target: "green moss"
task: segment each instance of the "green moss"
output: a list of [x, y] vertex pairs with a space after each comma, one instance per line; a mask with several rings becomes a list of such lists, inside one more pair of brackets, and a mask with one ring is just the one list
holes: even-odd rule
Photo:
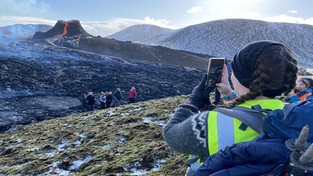
[[[178, 96], [163, 99], [137, 103], [91, 112], [77, 114], [29, 125], [22, 130], [12, 134], [0, 134], [0, 174], [9, 175], [16, 175], [57, 174], [54, 170], [58, 169], [68, 171], [77, 175], [111, 175], [122, 174], [126, 175], [136, 170], [145, 170], [149, 176], [172, 175], [183, 175], [186, 169], [185, 163], [187, 156], [175, 152], [167, 146], [162, 137], [162, 126], [159, 121], [166, 121], [178, 106], [186, 100], [186, 96]], [[71, 169], [74, 162], [82, 160], [89, 156], [92, 159], [82, 164], [75, 170]], [[157, 167], [157, 163], [161, 163], [158, 169], [154, 169]], [[151, 119], [146, 122], [145, 119]]]

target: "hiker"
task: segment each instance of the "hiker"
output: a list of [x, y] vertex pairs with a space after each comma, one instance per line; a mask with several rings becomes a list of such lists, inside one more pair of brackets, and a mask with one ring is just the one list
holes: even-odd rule
[[302, 78], [297, 81], [296, 88], [294, 92], [295, 93], [290, 96], [289, 95], [290, 102], [294, 102], [301, 101], [308, 99], [312, 99], [313, 98], [312, 91], [313, 93], [312, 86], [313, 80], [309, 78]]
[[137, 97], [136, 88], [134, 86], [130, 89], [129, 94], [129, 102], [127, 103], [134, 103], [135, 101], [136, 95]]
[[117, 88], [115, 93], [114, 96], [114, 102], [113, 100], [114, 107], [116, 107], [120, 105], [121, 103], [122, 98], [121, 93], [121, 89], [119, 88]]
[[107, 92], [106, 97], [106, 108], [112, 107], [111, 106], [113, 99], [112, 92], [110, 91], [111, 92]]
[[101, 92], [100, 95], [100, 100], [99, 98], [100, 103], [100, 107], [101, 109], [105, 109], [106, 105], [106, 94], [103, 92]]
[[93, 111], [94, 109], [95, 98], [94, 97], [93, 92], [88, 92], [86, 99], [88, 107], [88, 111]]
[[86, 97], [85, 93], [82, 93], [80, 97], [80, 100], [82, 104], [82, 112], [85, 112], [87, 107], [87, 104]]
[[229, 116], [217, 111], [204, 109], [210, 105], [209, 94], [216, 86], [220, 92], [224, 100], [232, 102], [234, 106], [250, 108], [255, 105], [259, 105], [263, 109], [282, 109], [285, 105], [279, 100], [273, 98], [282, 94], [287, 95], [295, 86], [298, 71], [297, 62], [285, 45], [274, 41], [257, 41], [248, 44], [239, 51], [234, 57], [231, 63], [232, 70], [231, 79], [234, 90], [231, 90], [228, 77], [228, 70], [224, 65], [221, 82], [206, 89], [205, 84], [207, 78], [207, 74], [204, 75], [199, 85], [194, 88], [188, 101], [180, 106], [176, 111], [163, 129], [163, 136], [169, 147], [178, 152], [191, 155], [187, 163], [189, 167], [185, 175], [192, 175], [208, 157], [229, 146], [235, 143], [253, 140], [259, 133], [238, 119], [233, 116]]

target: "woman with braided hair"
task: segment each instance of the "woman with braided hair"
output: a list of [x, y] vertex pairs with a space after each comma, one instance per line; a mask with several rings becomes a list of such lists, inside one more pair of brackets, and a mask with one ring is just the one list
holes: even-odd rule
[[163, 130], [163, 136], [167, 144], [174, 150], [185, 154], [189, 154], [190, 158], [187, 162], [188, 168], [186, 175], [194, 175], [195, 172], [207, 158], [228, 146], [236, 143], [253, 140], [259, 133], [238, 119], [216, 111], [202, 109], [210, 104], [209, 94], [216, 86], [225, 101], [232, 101], [234, 106], [250, 108], [258, 104], [263, 109], [282, 109], [284, 106], [283, 102], [274, 98], [283, 94], [287, 95], [295, 86], [298, 68], [296, 59], [291, 54], [290, 50], [284, 45], [278, 42], [272, 41], [257, 41], [248, 44], [239, 51], [234, 57], [231, 63], [232, 70], [231, 79], [234, 89], [233, 91], [230, 86], [226, 66], [224, 66], [222, 78], [221, 82], [206, 89], [205, 83], [207, 78], [206, 73], [203, 77], [199, 85], [194, 88], [188, 101], [180, 106], [166, 125]]

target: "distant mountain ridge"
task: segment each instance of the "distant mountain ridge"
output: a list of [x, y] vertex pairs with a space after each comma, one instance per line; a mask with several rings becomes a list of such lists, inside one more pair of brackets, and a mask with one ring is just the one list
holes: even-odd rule
[[153, 25], [141, 24], [143, 25], [136, 25], [128, 27], [127, 30], [123, 30], [112, 35], [112, 37], [108, 36], [106, 37], [109, 38], [115, 38], [114, 36], [118, 35], [118, 40], [125, 41], [130, 41], [138, 43], [148, 44], [154, 44], [150, 42], [154, 42], [159, 41], [164, 37], [171, 34], [174, 30]]
[[[309, 25], [288, 23], [268, 22], [256, 20], [236, 19], [226, 19], [197, 24], [169, 32], [171, 33], [166, 32], [162, 35], [158, 34], [158, 38], [153, 31], [141, 30], [141, 26], [133, 26], [114, 34], [106, 37], [118, 40], [136, 42], [151, 45], [159, 45], [175, 49], [210, 55], [222, 57], [226, 57], [228, 59], [232, 59], [235, 53], [247, 43], [258, 40], [274, 40], [286, 44], [290, 49], [298, 60], [300, 65], [306, 67], [312, 67], [313, 65], [312, 59], [313, 53], [313, 43], [312, 39], [313, 35], [313, 26]], [[133, 31], [135, 31], [131, 37], [126, 38]], [[124, 35], [126, 32], [128, 35]], [[138, 27], [137, 30], [134, 29]]]

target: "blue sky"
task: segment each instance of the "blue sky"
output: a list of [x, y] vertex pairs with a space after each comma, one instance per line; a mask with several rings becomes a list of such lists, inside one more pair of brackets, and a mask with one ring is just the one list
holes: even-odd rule
[[152, 24], [167, 28], [176, 29], [185, 27], [191, 25], [221, 19], [237, 18], [262, 20], [267, 21], [300, 23], [313, 25], [313, 15], [311, 8], [313, 5], [313, 0], [218, 0], [0, 0], [0, 26], [5, 26], [15, 24], [48, 24], [53, 26], [57, 20], [67, 20], [76, 19], [80, 21], [86, 31], [94, 35], [98, 35], [105, 36], [126, 28], [132, 25], [139, 24]]

